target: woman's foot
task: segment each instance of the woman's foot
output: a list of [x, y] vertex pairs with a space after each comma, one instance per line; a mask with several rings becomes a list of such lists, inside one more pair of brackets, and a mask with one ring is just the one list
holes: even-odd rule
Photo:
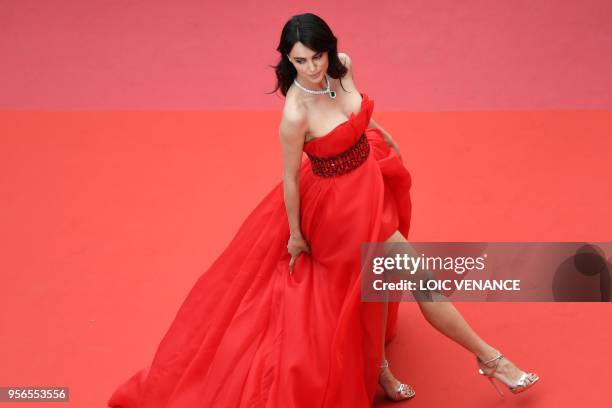
[[513, 363], [500, 353], [496, 351], [492, 356], [477, 357], [477, 361], [479, 366], [479, 373], [488, 377], [500, 395], [503, 396], [503, 393], [492, 380], [494, 378], [498, 380], [508, 387], [510, 391], [516, 394], [525, 391], [537, 382], [539, 378], [536, 374], [522, 371]]
[[397, 380], [388, 368], [388, 361], [384, 360], [380, 366], [381, 370], [379, 376], [378, 382], [385, 392], [388, 398], [394, 401], [400, 401], [412, 398], [415, 396], [415, 392], [412, 387]]

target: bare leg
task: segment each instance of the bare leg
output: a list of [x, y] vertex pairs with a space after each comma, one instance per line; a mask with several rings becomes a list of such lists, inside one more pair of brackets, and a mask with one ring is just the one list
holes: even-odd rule
[[[404, 385], [401, 392], [398, 393], [398, 388], [402, 383], [398, 380], [394, 376], [387, 364], [387, 367], [382, 367], [379, 376], [379, 383], [383, 388], [386, 394], [392, 399], [399, 400], [403, 400], [408, 398], [414, 396], [414, 390], [408, 385]], [[388, 296], [384, 302], [383, 313], [382, 338], [382, 354], [381, 363], [386, 361], [386, 348], [385, 344], [388, 313]]]
[[[447, 301], [418, 301], [419, 306], [422, 313], [426, 319], [434, 328], [472, 353], [482, 360], [486, 361], [496, 356], [498, 351], [480, 338], [468, 324], [463, 317], [455, 308], [451, 302]], [[499, 364], [496, 376], [506, 383], [512, 383], [519, 378], [523, 372], [516, 367], [510, 360], [502, 359]], [[390, 243], [398, 242], [403, 243], [408, 241], [397, 231], [385, 242]], [[443, 296], [438, 294], [434, 293], [434, 296]]]
[[[390, 398], [399, 400], [406, 399], [412, 395], [414, 397], [414, 390], [408, 386], [405, 387], [399, 396], [397, 390], [401, 383], [395, 378], [390, 369], [387, 366], [386, 368], [382, 368], [379, 377], [379, 384], [384, 388], [385, 392]], [[382, 341], [382, 362], [386, 361], [385, 344], [388, 309], [388, 301], [384, 302]]]

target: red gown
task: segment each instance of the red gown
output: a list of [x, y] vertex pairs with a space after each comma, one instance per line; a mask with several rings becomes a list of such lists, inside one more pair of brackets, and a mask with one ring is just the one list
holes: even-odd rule
[[[361, 109], [323, 137], [308, 141], [303, 148], [308, 157], [303, 160], [300, 172], [300, 196], [301, 230], [311, 249], [311, 253], [302, 253], [295, 262], [293, 276], [288, 269], [290, 256], [286, 248], [289, 232], [281, 181], [276, 185], [248, 216], [228, 246], [193, 286], [160, 344], [151, 363], [119, 386], [109, 399], [108, 406], [115, 408], [188, 408], [203, 407], [226, 408], [348, 408], [371, 407], [376, 390], [382, 346], [383, 304], [360, 302], [360, 247], [363, 242], [383, 241], [397, 229], [407, 237], [410, 221], [411, 205], [409, 193], [411, 178], [394, 150], [389, 148], [379, 129], [367, 128], [375, 102], [362, 93]], [[369, 154], [359, 166], [348, 173], [333, 177], [323, 177], [313, 173], [311, 156], [324, 157], [335, 155], [353, 146], [364, 132], [369, 146]], [[394, 337], [398, 303], [389, 303], [386, 340]]]

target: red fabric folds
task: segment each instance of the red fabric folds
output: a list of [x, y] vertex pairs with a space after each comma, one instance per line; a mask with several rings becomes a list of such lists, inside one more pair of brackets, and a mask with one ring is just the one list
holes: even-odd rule
[[[281, 181], [270, 191], [245, 220], [229, 245], [193, 286], [160, 344], [150, 365], [136, 373], [116, 389], [108, 401], [108, 406], [115, 408], [188, 408], [197, 407], [234, 408], [341, 408], [370, 407], [376, 390], [382, 346], [383, 304], [360, 302], [360, 254], [362, 242], [384, 241], [397, 229], [407, 237], [410, 225], [410, 175], [378, 129], [367, 129], [375, 102], [362, 93], [361, 110], [325, 136], [305, 143], [304, 152], [317, 156], [331, 156], [349, 148], [365, 132], [370, 148], [370, 155], [358, 168], [341, 176], [324, 178], [313, 174], [309, 159], [304, 159], [300, 172], [301, 225], [303, 234], [311, 247], [311, 253], [302, 253], [296, 262], [292, 276], [288, 271], [289, 255], [286, 248], [289, 233]], [[386, 330], [388, 342], [394, 337], [398, 303], [390, 303]]]

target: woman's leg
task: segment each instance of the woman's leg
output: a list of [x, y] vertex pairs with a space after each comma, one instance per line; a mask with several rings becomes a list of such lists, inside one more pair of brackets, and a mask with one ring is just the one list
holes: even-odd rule
[[[385, 392], [391, 399], [400, 400], [406, 399], [414, 396], [415, 393], [411, 386], [404, 384], [402, 387], [402, 384], [393, 374], [387, 364], [383, 364], [386, 366], [382, 366], [379, 375], [379, 383], [383, 388]], [[385, 344], [386, 340], [387, 323], [388, 317], [388, 297], [385, 292], [385, 299], [383, 309], [382, 340], [382, 353], [381, 364], [387, 363], [386, 356], [386, 348]], [[401, 392], [397, 391], [401, 388]]]
[[[414, 395], [414, 390], [409, 386], [405, 385], [402, 389], [398, 396], [398, 389], [402, 383], [396, 379], [388, 367], [384, 368], [382, 366], [379, 376], [379, 382], [385, 392], [390, 398], [399, 400], [408, 398]], [[382, 342], [382, 358], [381, 363], [386, 361], [385, 345], [388, 309], [388, 301], [385, 300], [383, 310], [383, 319]]]
[[[498, 355], [498, 351], [483, 340], [477, 334], [468, 324], [463, 317], [456, 309], [451, 302], [443, 299], [443, 296], [435, 292], [431, 292], [432, 297], [432, 301], [419, 299], [420, 297], [416, 296], [421, 312], [429, 323], [440, 332], [474, 354], [483, 361], [487, 361]], [[516, 382], [523, 372], [516, 367], [512, 362], [505, 358], [499, 361], [496, 378], [498, 377], [507, 384], [512, 384]], [[407, 241], [398, 230], [385, 242], [390, 243], [407, 243]]]

